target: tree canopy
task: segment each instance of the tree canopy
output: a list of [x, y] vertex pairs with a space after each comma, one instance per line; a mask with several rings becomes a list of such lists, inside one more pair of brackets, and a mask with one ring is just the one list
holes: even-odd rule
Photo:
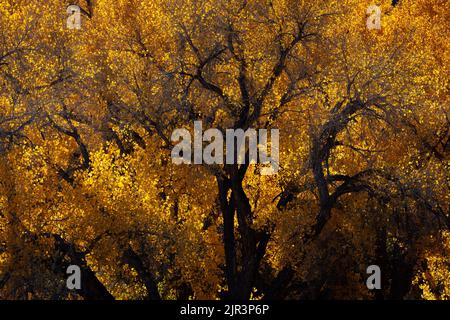
[[[66, 1], [56, 0], [0, 0], [0, 298], [10, 299], [450, 299], [449, 131], [449, 0], [423, 0], [377, 1], [381, 9], [381, 29], [366, 28], [368, 0], [95, 0]], [[280, 167], [276, 175], [261, 175], [261, 164], [177, 165], [171, 161], [172, 132], [180, 127], [192, 131], [194, 121], [202, 121], [204, 129], [279, 129]], [[82, 289], [74, 292], [66, 287], [66, 267], [77, 264], [82, 270]], [[366, 267], [376, 264], [382, 269], [382, 290], [366, 289]], [[81, 7], [81, 29], [67, 29], [68, 5]]]

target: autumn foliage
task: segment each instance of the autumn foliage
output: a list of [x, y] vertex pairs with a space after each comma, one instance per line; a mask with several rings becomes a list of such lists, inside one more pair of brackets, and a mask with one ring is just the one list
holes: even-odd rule
[[[450, 13], [448, 0], [400, 0], [394, 7], [390, 1], [376, 1], [382, 11], [381, 30], [369, 30], [366, 25], [368, 0], [84, 0], [71, 2], [58, 0], [0, 0], [0, 299], [450, 299], [449, 120]], [[276, 175], [261, 176], [261, 165], [174, 165], [171, 158], [171, 133], [178, 128], [192, 129], [193, 121], [201, 121], [206, 128], [280, 129], [280, 169]], [[74, 292], [66, 287], [66, 267], [77, 264], [82, 269], [82, 289]], [[368, 290], [366, 267], [375, 264], [382, 269], [382, 290]], [[66, 28], [68, 4], [81, 6], [81, 30]]]

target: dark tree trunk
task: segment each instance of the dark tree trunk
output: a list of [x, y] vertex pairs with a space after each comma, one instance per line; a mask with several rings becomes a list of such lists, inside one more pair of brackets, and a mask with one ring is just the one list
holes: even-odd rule
[[[223, 237], [225, 252], [225, 274], [228, 286], [228, 291], [225, 298], [230, 299], [246, 300], [250, 298], [258, 272], [260, 263], [265, 253], [268, 242], [270, 238], [270, 232], [266, 231], [253, 230], [253, 213], [251, 208], [250, 201], [245, 193], [243, 186], [243, 179], [244, 175], [243, 170], [239, 172], [237, 165], [229, 169], [230, 178], [218, 177], [219, 200], [224, 222], [224, 232]], [[234, 220], [237, 216], [238, 225], [237, 229], [239, 237], [236, 240], [235, 235]]]
[[[114, 300], [114, 297], [109, 292], [103, 284], [97, 277], [95, 273], [87, 264], [85, 258], [85, 254], [77, 250], [74, 245], [65, 240], [58, 235], [53, 235], [56, 249], [64, 256], [68, 257], [70, 265], [77, 265], [81, 271], [81, 289], [76, 292], [86, 300]], [[68, 266], [67, 264], [60, 261], [59, 265], [64, 274]]]
[[160, 296], [156, 280], [152, 273], [146, 268], [142, 260], [138, 254], [130, 247], [125, 251], [123, 257], [124, 261], [136, 270], [144, 284], [146, 288], [147, 294], [146, 300], [161, 300], [161, 296]]

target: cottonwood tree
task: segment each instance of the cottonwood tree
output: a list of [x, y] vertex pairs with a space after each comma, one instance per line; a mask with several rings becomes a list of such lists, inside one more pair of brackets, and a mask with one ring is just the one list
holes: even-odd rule
[[[448, 45], [442, 35], [447, 33], [445, 1], [401, 1], [393, 7], [390, 1], [382, 2], [382, 30], [366, 30], [366, 1], [351, 0], [320, 3], [313, 1], [119, 1], [78, 1], [83, 13], [81, 30], [65, 29], [65, 5], [53, 0], [43, 5], [37, 2], [3, 1], [0, 22], [6, 32], [0, 43], [1, 99], [3, 106], [0, 129], [2, 147], [0, 208], [1, 212], [0, 294], [8, 298], [163, 299], [333, 298], [374, 297], [365, 287], [366, 266], [377, 263], [383, 271], [382, 288], [374, 298], [434, 297], [447, 298], [446, 291], [432, 282], [444, 279], [449, 221], [446, 160], [448, 156]], [[192, 129], [194, 121], [202, 121], [204, 129], [280, 129], [280, 169], [276, 176], [261, 176], [261, 165], [238, 164], [212, 165], [173, 165], [171, 133], [178, 128]], [[65, 268], [74, 263], [81, 267], [84, 281], [80, 293], [65, 289]], [[24, 28], [12, 28], [22, 20], [29, 21]]]

